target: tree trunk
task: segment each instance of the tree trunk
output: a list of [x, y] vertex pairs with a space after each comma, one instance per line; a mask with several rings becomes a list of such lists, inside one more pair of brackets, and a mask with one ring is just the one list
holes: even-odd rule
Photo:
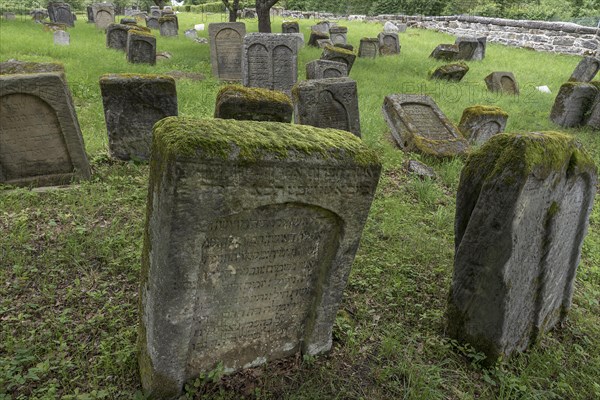
[[237, 8], [236, 10], [233, 6], [230, 10], [229, 8], [229, 22], [236, 22], [237, 18]]
[[271, 33], [270, 9], [268, 5], [261, 4], [257, 1], [256, 5], [256, 9], [258, 21], [258, 28], [259, 32], [264, 33]]

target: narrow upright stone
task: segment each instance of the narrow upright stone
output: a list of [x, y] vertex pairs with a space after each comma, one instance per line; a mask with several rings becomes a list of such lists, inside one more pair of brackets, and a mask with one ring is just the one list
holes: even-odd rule
[[460, 131], [470, 144], [482, 144], [494, 135], [504, 132], [507, 122], [508, 114], [498, 107], [488, 106], [480, 106], [467, 107], [463, 112], [461, 120], [458, 127]]
[[244, 120], [282, 122], [290, 123], [292, 118], [293, 108], [292, 103], [289, 97], [281, 92], [258, 88], [253, 88], [236, 85], [229, 85], [222, 88], [217, 95], [214, 118]]

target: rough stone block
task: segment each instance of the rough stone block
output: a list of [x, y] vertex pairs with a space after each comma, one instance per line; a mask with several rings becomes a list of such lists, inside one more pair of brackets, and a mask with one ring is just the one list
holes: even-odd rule
[[519, 95], [519, 90], [518, 85], [514, 76], [512, 72], [493, 72], [485, 77], [485, 82], [487, 87], [489, 91], [513, 95]]
[[217, 95], [215, 110], [215, 118], [242, 120], [265, 121], [280, 122], [290, 123], [292, 118], [293, 108], [290, 98], [282, 92], [259, 88], [253, 88], [236, 85], [229, 85], [222, 88]]
[[455, 42], [455, 44], [458, 48], [458, 54], [455, 59], [461, 60], [474, 61], [483, 60], [485, 56], [486, 47], [487, 41], [487, 37], [458, 37]]
[[568, 82], [562, 85], [557, 95], [552, 109], [550, 115], [550, 119], [556, 124], [562, 127], [576, 127], [584, 124], [586, 115], [591, 108], [595, 100], [599, 93], [598, 87], [591, 83], [577, 82]]
[[326, 46], [323, 50], [322, 54], [320, 59], [325, 60], [340, 62], [346, 64], [348, 73], [349, 74], [356, 58], [356, 54], [352, 51], [336, 46]]
[[461, 62], [460, 63], [456, 63], [440, 66], [430, 73], [429, 78], [432, 79], [446, 80], [449, 81], [460, 82], [469, 70], [469, 67], [465, 63]]
[[482, 144], [494, 135], [504, 132], [507, 122], [508, 114], [498, 107], [490, 106], [480, 106], [467, 107], [463, 112], [461, 120], [458, 127], [463, 136], [468, 140], [470, 144]]
[[245, 23], [234, 22], [236, 23], [212, 23], [208, 26], [210, 46], [212, 71], [215, 76], [222, 80], [231, 81], [242, 81], [242, 55], [243, 39], [246, 33]]
[[347, 67], [345, 63], [338, 62], [325, 60], [315, 60], [306, 64], [306, 79], [319, 79], [330, 78], [347, 77]]

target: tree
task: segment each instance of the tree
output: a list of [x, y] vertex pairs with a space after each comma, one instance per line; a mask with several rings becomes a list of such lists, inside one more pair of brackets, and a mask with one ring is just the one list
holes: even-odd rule
[[238, 10], [239, 8], [239, 0], [222, 0], [222, 1], [225, 6], [229, 11], [229, 22], [236, 22]]
[[258, 26], [259, 32], [266, 33], [271, 33], [270, 9], [280, 0], [256, 0], [255, 6], [257, 14], [258, 22]]

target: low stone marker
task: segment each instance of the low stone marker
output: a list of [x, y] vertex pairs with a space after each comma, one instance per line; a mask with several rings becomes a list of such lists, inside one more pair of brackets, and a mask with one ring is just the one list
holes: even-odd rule
[[600, 59], [596, 57], [584, 57], [578, 64], [570, 78], [569, 81], [586, 82], [592, 81], [600, 69]]
[[401, 48], [398, 35], [397, 33], [389, 33], [383, 32], [378, 34], [378, 40], [379, 54], [383, 56], [387, 55], [400, 54], [400, 48]]
[[329, 39], [329, 33], [318, 30], [315, 30], [313, 25], [313, 27], [311, 30], [311, 32], [308, 43], [308, 46], [317, 47], [318, 47], [318, 41], [321, 40]]
[[457, 59], [459, 54], [459, 49], [457, 45], [445, 44], [440, 44], [433, 50], [429, 57], [440, 60], [449, 61], [453, 61]]
[[582, 125], [586, 122], [585, 118], [592, 106], [596, 98], [598, 98], [600, 92], [599, 87], [591, 83], [579, 82], [567, 82], [561, 86], [556, 98], [550, 114], [550, 119], [556, 124], [562, 127], [577, 127]]
[[292, 118], [293, 108], [292, 102], [288, 96], [281, 92], [258, 88], [251, 88], [238, 85], [229, 85], [222, 88], [217, 95], [214, 118], [229, 119], [259, 121], [266, 121], [290, 123]]
[[379, 38], [362, 38], [360, 41], [358, 56], [364, 58], [376, 58], [379, 52]]
[[241, 81], [242, 77], [242, 53], [243, 39], [246, 33], [245, 23], [234, 22], [236, 23], [212, 23], [208, 26], [210, 45], [212, 71], [215, 76], [222, 80], [233, 81]]
[[123, 160], [149, 160], [152, 140], [152, 129], [155, 123], [168, 116], [178, 116], [176, 85], [172, 77], [164, 75], [106, 74], [99, 79], [108, 136], [109, 152], [112, 158]]
[[0, 184], [20, 186], [51, 186], [68, 184], [77, 179], [88, 179], [91, 173], [71, 94], [67, 86], [62, 67], [58, 64], [44, 64], [9, 62], [0, 64]]
[[330, 78], [347, 77], [347, 67], [345, 63], [338, 62], [325, 60], [315, 60], [306, 64], [306, 79], [319, 79]]
[[156, 63], [156, 38], [152, 35], [146, 32], [134, 29], [128, 31], [126, 54], [128, 62], [133, 63], [147, 63], [153, 65]]
[[488, 89], [493, 92], [497, 92], [514, 95], [519, 95], [519, 89], [515, 78], [512, 72], [493, 72], [485, 77], [485, 82]]
[[333, 44], [346, 44], [347, 42], [347, 33], [348, 29], [347, 27], [339, 26], [334, 26], [329, 29], [329, 32], [330, 38]]
[[117, 24], [110, 24], [106, 29], [106, 47], [119, 50], [126, 51], [127, 43], [127, 37], [130, 30], [135, 28], [129, 25]]
[[58, 30], [54, 32], [53, 36], [54, 44], [57, 45], [66, 46], [70, 45], [70, 36], [68, 32], [62, 30]]
[[296, 83], [298, 74], [297, 59], [297, 43], [296, 38], [290, 35], [273, 34], [265, 33], [251, 33], [244, 36], [244, 41], [242, 63], [242, 81], [245, 86], [252, 87], [256, 87], [280, 91], [290, 95], [292, 87]]
[[185, 30], [184, 34], [186, 38], [194, 40], [197, 39], [197, 32], [196, 30], [192, 28], [192, 29]]
[[159, 21], [158, 23], [158, 18], [153, 16], [148, 16], [146, 19], [146, 27], [150, 29], [159, 30], [160, 28]]
[[457, 129], [442, 112], [430, 96], [425, 95], [393, 94], [385, 97], [383, 108], [384, 117], [391, 131], [392, 136], [400, 148], [406, 151], [417, 151], [421, 153], [438, 157], [450, 157], [464, 154], [468, 148], [468, 144]]
[[458, 128], [464, 137], [473, 145], [478, 145], [482, 144], [488, 140], [494, 135], [504, 132], [507, 122], [508, 114], [498, 107], [490, 106], [483, 106], [479, 105], [464, 109]]
[[357, 55], [353, 52], [337, 46], [326, 46], [323, 50], [322, 54], [320, 59], [332, 61], [339, 62], [346, 64], [348, 73], [349, 75]]
[[282, 33], [300, 33], [300, 30], [298, 22], [292, 21], [285, 22], [285, 20], [282, 24]]
[[461, 62], [460, 63], [456, 63], [440, 66], [430, 73], [429, 78], [432, 79], [446, 80], [449, 81], [460, 82], [469, 70], [469, 67], [465, 63]]
[[350, 132], [359, 137], [361, 136], [357, 89], [356, 82], [348, 77], [338, 78], [320, 79], [301, 81], [293, 89], [294, 116], [296, 124], [309, 125], [322, 128], [333, 128]]
[[596, 189], [598, 169], [579, 143], [569, 136], [553, 132], [522, 134], [501, 134], [493, 137], [469, 158], [461, 174], [456, 207], [454, 273], [448, 308], [448, 334], [461, 342], [468, 342], [478, 351], [485, 353], [492, 363], [500, 356], [507, 358], [514, 352], [524, 350], [565, 318], [571, 305], [574, 281]]
[[485, 56], [486, 47], [487, 41], [487, 37], [459, 37], [455, 40], [455, 44], [458, 48], [458, 56], [455, 58], [459, 60], [474, 61], [483, 60]]
[[52, 22], [60, 24], [64, 24], [70, 27], [74, 27], [74, 22], [72, 12], [69, 4], [60, 2], [54, 2], [48, 4], [48, 13], [49, 17]]
[[99, 29], [105, 29], [111, 24], [115, 22], [115, 10], [113, 5], [109, 3], [96, 3], [92, 5], [92, 11], [93, 9], [95, 27]]
[[40, 23], [43, 20], [48, 17], [48, 15], [47, 10], [43, 9], [33, 9], [30, 13], [32, 20], [36, 22], [36, 23]]
[[176, 17], [173, 15], [166, 15], [159, 18], [158, 20], [160, 35], [168, 37], [178, 36], [178, 25]]
[[341, 131], [278, 123], [213, 119], [198, 120], [169, 117], [155, 124], [141, 275], [140, 327], [138, 339], [140, 375], [144, 393], [152, 398], [177, 398], [187, 380], [213, 369], [220, 363], [226, 372], [252, 367], [301, 352], [306, 355], [315, 355], [331, 350], [332, 329], [381, 171], [377, 155], [351, 134]]

